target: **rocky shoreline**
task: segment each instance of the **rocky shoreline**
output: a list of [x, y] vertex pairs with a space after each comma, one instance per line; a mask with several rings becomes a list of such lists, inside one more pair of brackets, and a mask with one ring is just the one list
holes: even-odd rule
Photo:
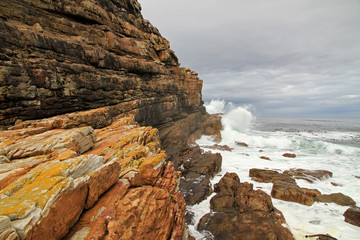
[[[210, 232], [217, 239], [293, 239], [291, 232], [284, 226], [286, 222], [280, 211], [272, 205], [271, 197], [261, 190], [254, 190], [252, 184], [242, 183], [236, 174], [228, 173], [213, 187], [210, 180], [221, 170], [222, 155], [203, 151], [194, 141], [204, 135], [211, 135], [216, 142], [221, 140], [221, 116], [206, 113], [201, 93], [203, 83], [191, 69], [181, 67], [169, 43], [152, 24], [141, 16], [141, 4], [135, 0], [83, 0], [79, 1], [5, 0], [0, 2], [0, 230], [0, 239], [169, 239], [180, 240], [193, 239], [186, 224], [193, 224], [192, 212], [186, 212], [186, 206], [198, 204], [215, 192], [211, 200], [211, 211], [200, 220], [199, 229]], [[344, 196], [327, 196], [310, 189], [302, 189], [296, 185], [295, 179], [303, 177], [320, 178], [330, 173], [291, 169], [286, 173], [256, 169], [250, 171], [256, 181], [270, 181], [274, 183], [274, 197], [306, 204], [316, 201], [336, 201], [344, 201]], [[346, 221], [359, 227], [359, 209], [350, 203], [351, 208], [345, 213]], [[228, 146], [214, 145], [215, 149], [232, 151]]]

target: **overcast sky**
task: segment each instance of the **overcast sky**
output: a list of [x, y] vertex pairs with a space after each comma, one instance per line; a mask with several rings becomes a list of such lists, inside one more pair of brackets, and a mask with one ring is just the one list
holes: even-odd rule
[[214, 98], [227, 100], [240, 105], [252, 105], [256, 115], [341, 116], [360, 116], [360, 0], [354, 0], [199, 0], [140, 0], [143, 16], [159, 29], [162, 35], [169, 40], [183, 67], [188, 67], [199, 73], [200, 79], [204, 80], [203, 99], [209, 101]]

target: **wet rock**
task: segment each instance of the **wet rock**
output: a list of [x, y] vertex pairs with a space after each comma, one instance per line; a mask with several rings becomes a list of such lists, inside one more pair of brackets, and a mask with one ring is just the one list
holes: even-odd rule
[[313, 193], [313, 192], [307, 194], [308, 191], [306, 189], [305, 191], [299, 187], [299, 186], [294, 183], [285, 182], [283, 181], [278, 180], [276, 181], [275, 181], [272, 188], [271, 195], [274, 199], [275, 198], [282, 200], [295, 202], [310, 206], [314, 203], [315, 199], [312, 197]]
[[212, 114], [205, 120], [203, 126], [204, 130], [204, 134], [207, 135], [213, 136], [214, 141], [219, 142], [221, 141], [221, 133], [220, 133], [222, 129], [221, 118], [221, 116], [217, 114]]
[[330, 203], [334, 203], [343, 206], [355, 206], [356, 204], [356, 203], [352, 198], [341, 193], [334, 193], [330, 194], [326, 194], [322, 195], [316, 197], [316, 201], [321, 202]]
[[290, 153], [285, 153], [281, 156], [289, 158], [295, 158], [296, 156], [296, 154]]
[[292, 168], [292, 169], [284, 171], [284, 174], [287, 174], [295, 178], [296, 179], [302, 179], [307, 181], [311, 183], [315, 181], [313, 180], [321, 180], [326, 179], [332, 177], [332, 172], [325, 170], [312, 170], [300, 169]]
[[354, 207], [347, 209], [343, 215], [344, 215], [345, 219], [345, 221], [356, 226], [360, 227], [360, 208], [358, 207]]
[[270, 196], [260, 190], [253, 190], [252, 184], [246, 183], [240, 183], [238, 176], [234, 173], [226, 173], [224, 177], [215, 186], [216, 195], [211, 200], [211, 209], [215, 212], [210, 212], [202, 217], [198, 225], [199, 231], [209, 231], [217, 239], [294, 239], [290, 231], [281, 225], [285, 223], [285, 220], [281, 213], [273, 207]]
[[304, 237], [309, 238], [316, 237], [317, 240], [337, 240], [336, 238], [331, 236], [332, 235], [326, 234], [314, 234], [312, 235], [307, 235]]
[[249, 170], [249, 177], [253, 178], [251, 179], [258, 182], [274, 182], [278, 180], [291, 183], [295, 183], [295, 180], [290, 176], [287, 174], [280, 173], [279, 171], [262, 169], [258, 169], [254, 168]]
[[210, 182], [210, 178], [215, 176], [215, 174], [221, 170], [222, 157], [219, 153], [215, 154], [208, 152], [203, 152], [198, 145], [197, 146], [189, 147], [178, 155], [176, 159], [173, 158], [174, 162], [175, 168], [182, 173], [182, 177], [180, 181], [180, 190], [184, 195], [187, 205], [193, 205], [200, 202], [212, 193], [212, 188]]
[[214, 145], [208, 146], [204, 146], [202, 147], [207, 148], [223, 151], [230, 151], [230, 153], [233, 149], [226, 145], [222, 145], [214, 144]]
[[264, 156], [260, 156], [260, 159], [271, 161], [272, 160], [268, 157]]
[[244, 142], [240, 142], [236, 141], [235, 143], [240, 146], [247, 147], [248, 147], [248, 144]]

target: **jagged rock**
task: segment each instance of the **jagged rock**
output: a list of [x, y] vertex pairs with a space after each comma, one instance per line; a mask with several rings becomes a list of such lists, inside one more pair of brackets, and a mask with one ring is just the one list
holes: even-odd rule
[[330, 203], [334, 203], [343, 206], [355, 206], [356, 204], [356, 203], [352, 198], [341, 193], [333, 193], [331, 194], [324, 194], [316, 197], [316, 201], [321, 202]]
[[347, 209], [343, 215], [344, 215], [345, 219], [345, 221], [356, 226], [360, 227], [360, 208], [358, 207], [354, 207]]
[[234, 173], [226, 173], [224, 177], [215, 186], [216, 195], [211, 200], [211, 208], [214, 212], [208, 213], [202, 217], [197, 227], [201, 231], [205, 230], [211, 232], [215, 239], [287, 239], [294, 239], [289, 229], [283, 226], [285, 220], [281, 212], [273, 207], [270, 196], [260, 190], [253, 190], [252, 184], [246, 183], [240, 183], [238, 176]]
[[332, 177], [332, 172], [325, 170], [312, 170], [300, 169], [292, 168], [292, 169], [284, 171], [284, 174], [287, 174], [295, 178], [296, 179], [302, 179], [307, 181], [311, 183], [315, 180], [321, 180], [326, 179]]
[[197, 146], [193, 146], [195, 147], [190, 147], [186, 150], [180, 153], [178, 157], [173, 159], [176, 169], [182, 172], [182, 176], [180, 183], [180, 190], [184, 195], [187, 205], [193, 205], [200, 202], [212, 193], [212, 190], [210, 182], [210, 178], [215, 176], [215, 174], [221, 170], [222, 158], [220, 154], [213, 154], [209, 152], [204, 152]]
[[214, 141], [219, 142], [221, 141], [221, 133], [220, 133], [222, 129], [221, 116], [216, 114], [214, 114], [207, 117], [207, 118], [204, 122], [203, 126], [205, 135], [209, 135], [213, 136], [214, 140]]

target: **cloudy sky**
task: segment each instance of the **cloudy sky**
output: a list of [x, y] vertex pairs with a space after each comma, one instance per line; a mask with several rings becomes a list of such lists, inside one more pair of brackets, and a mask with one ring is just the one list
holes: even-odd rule
[[179, 58], [182, 66], [188, 67], [199, 73], [199, 77], [204, 81], [203, 98], [206, 102], [215, 99], [224, 99], [239, 105], [252, 105], [254, 113], [259, 115], [336, 116], [360, 116], [360, 0], [231, 0], [139, 0], [142, 6], [144, 17], [150, 20], [171, 43], [171, 47]]

